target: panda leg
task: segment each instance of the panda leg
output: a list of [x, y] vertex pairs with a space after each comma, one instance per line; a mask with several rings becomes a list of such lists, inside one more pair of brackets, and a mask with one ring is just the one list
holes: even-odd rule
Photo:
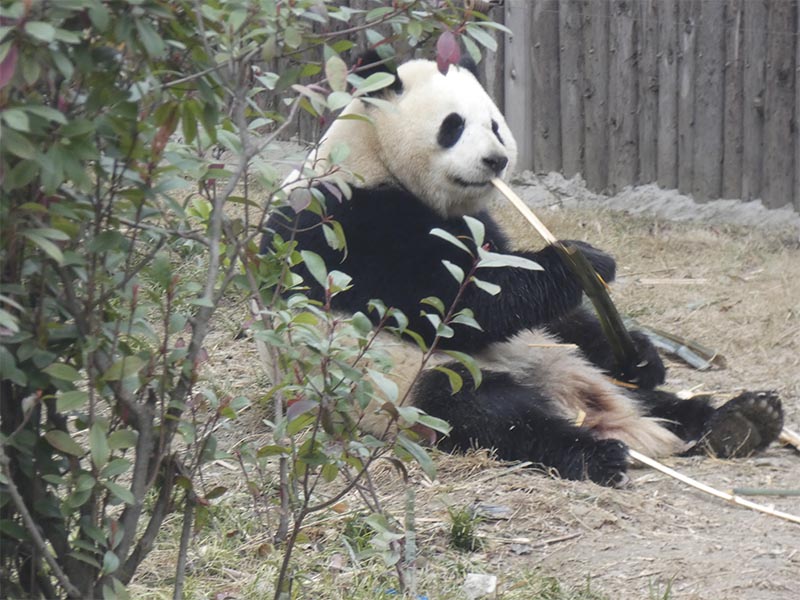
[[532, 388], [519, 385], [505, 372], [483, 371], [483, 380], [477, 391], [467, 370], [461, 364], [447, 364], [448, 368], [454, 370], [462, 377], [464, 384], [459, 393], [453, 394], [447, 378], [443, 373], [431, 370], [423, 373], [414, 388], [414, 404], [429, 414], [447, 421], [452, 427], [451, 434], [440, 441], [439, 447], [447, 451], [464, 451], [475, 447], [492, 448], [502, 460], [527, 460], [556, 471], [563, 478], [579, 480], [587, 478], [602, 485], [620, 485], [627, 481], [626, 473], [628, 457], [627, 446], [616, 439], [598, 439], [587, 429], [576, 426], [554, 411], [549, 400]]
[[765, 448], [778, 438], [783, 425], [783, 412], [781, 402], [776, 393], [768, 391], [743, 393], [716, 409], [711, 404], [711, 396], [701, 396], [685, 400], [667, 392], [651, 390], [637, 390], [636, 396], [647, 414], [664, 420], [664, 426], [687, 442], [695, 442], [689, 453], [706, 452], [721, 458], [748, 456]]

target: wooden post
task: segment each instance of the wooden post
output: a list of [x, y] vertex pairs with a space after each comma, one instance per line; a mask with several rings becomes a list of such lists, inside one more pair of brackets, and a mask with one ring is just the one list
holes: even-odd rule
[[505, 47], [506, 70], [504, 95], [505, 99], [505, 117], [516, 139], [518, 148], [517, 170], [533, 169], [533, 151], [534, 133], [532, 103], [533, 103], [531, 33], [532, 10], [528, 3], [505, 2], [505, 22], [512, 34], [506, 36]]
[[627, 185], [636, 183], [638, 163], [637, 159], [638, 145], [637, 122], [637, 89], [636, 20], [632, 5], [626, 0], [616, 0], [611, 4], [612, 16], [609, 28], [609, 35], [611, 52], [609, 70], [609, 186], [612, 191], [616, 191]]
[[744, 5], [744, 16], [743, 53], [745, 62], [743, 68], [743, 144], [742, 189], [741, 196], [743, 200], [752, 200], [761, 197], [762, 188], [764, 106], [764, 96], [766, 53], [766, 32], [768, 0], [745, 0]]
[[677, 188], [677, 152], [678, 112], [677, 108], [678, 70], [678, 0], [661, 0], [659, 5], [658, 24], [658, 122], [657, 142], [658, 164], [658, 183], [661, 187], [669, 189]]
[[604, 0], [584, 0], [584, 67], [585, 155], [584, 175], [589, 188], [595, 191], [605, 191], [608, 186], [608, 49], [609, 3]]
[[790, 30], [789, 24], [795, 21], [793, 1], [785, 0], [769, 2], [769, 14], [767, 22], [767, 60], [765, 109], [763, 191], [762, 200], [765, 205], [771, 208], [780, 207], [792, 203], [795, 173], [794, 146], [791, 134], [793, 122], [795, 93], [794, 89], [795, 83], [794, 63], [796, 38]]
[[683, 193], [691, 193], [692, 189], [694, 146], [694, 112], [695, 80], [695, 56], [696, 34], [698, 0], [681, 0], [679, 4], [679, 33], [680, 49], [678, 69], [679, 73], [678, 112], [678, 189]]
[[583, 77], [582, 28], [582, 0], [564, 0], [559, 7], [559, 31], [560, 53], [559, 67], [560, 73], [562, 165], [562, 172], [565, 177], [571, 177], [583, 171], [584, 141]]
[[534, 156], [534, 169], [538, 172], [561, 171], [561, 105], [560, 96], [558, 19], [559, 5], [558, 0], [538, 0], [532, 4], [532, 45], [533, 93], [531, 103], [533, 108], [534, 132], [533, 150]]
[[700, 1], [697, 25], [695, 79], [695, 103], [693, 160], [694, 164], [693, 183], [692, 187], [694, 198], [699, 201], [719, 198], [721, 194], [723, 155], [723, 99], [724, 87], [723, 76], [724, 54], [724, 5], [721, 1], [707, 2]]
[[638, 16], [640, 22], [638, 39], [639, 73], [639, 111], [638, 143], [639, 155], [638, 178], [639, 183], [651, 183], [657, 181], [657, 140], [659, 116], [658, 111], [659, 88], [658, 39], [659, 0], [640, 0]]
[[743, 136], [743, 53], [743, 0], [726, 0], [725, 27], [724, 113], [723, 136], [723, 161], [721, 198], [739, 199], [741, 195]]

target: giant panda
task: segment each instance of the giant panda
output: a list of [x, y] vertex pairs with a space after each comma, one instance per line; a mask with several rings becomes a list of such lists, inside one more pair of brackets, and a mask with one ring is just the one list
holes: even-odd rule
[[[278, 209], [269, 218], [261, 251], [269, 253], [271, 237], [277, 234], [321, 256], [328, 266], [352, 276], [352, 288], [333, 297], [332, 308], [345, 313], [364, 311], [372, 298], [404, 311], [410, 328], [431, 344], [435, 336], [432, 324], [421, 314], [420, 300], [433, 295], [450, 307], [459, 287], [442, 262], [449, 261], [468, 273], [473, 258], [430, 231], [440, 229], [471, 245], [465, 214], [484, 223], [486, 249], [535, 261], [542, 270], [505, 267], [480, 270], [480, 278], [501, 287], [495, 296], [471, 284], [457, 301], [458, 308], [470, 308], [481, 329], [453, 323], [453, 337], [438, 340], [438, 349], [470, 353], [481, 367], [482, 383], [476, 387], [468, 369], [443, 354], [435, 359], [463, 377], [464, 386], [453, 394], [446, 373], [429, 368], [413, 381], [419, 362], [419, 348], [408, 340], [394, 340], [395, 378], [401, 385], [413, 385], [408, 400], [429, 414], [447, 421], [453, 430], [435, 441], [445, 451], [463, 451], [475, 447], [492, 448], [499, 459], [529, 461], [568, 479], [588, 479], [603, 485], [619, 486], [627, 480], [628, 447], [654, 457], [676, 453], [708, 451], [720, 457], [738, 457], [762, 450], [779, 435], [783, 416], [780, 400], [773, 392], [746, 392], [716, 409], [708, 396], [684, 400], [655, 388], [665, 380], [665, 367], [645, 335], [631, 331], [640, 359], [620, 370], [635, 387], [617, 386], [609, 376], [615, 371], [612, 352], [595, 317], [581, 307], [582, 289], [551, 246], [536, 252], [514, 252], [502, 229], [487, 211], [496, 194], [489, 180], [510, 175], [517, 157], [514, 136], [469, 64], [451, 65], [443, 74], [433, 61], [417, 59], [404, 63], [396, 70], [394, 83], [374, 96], [382, 102], [353, 101], [330, 127], [306, 165], [311, 169], [325, 163], [335, 147], [348, 146], [345, 170], [313, 182], [325, 199], [325, 219], [339, 221], [346, 239], [346, 251], [331, 248], [320, 226], [323, 217], [311, 210]], [[579, 241], [578, 245], [607, 283], [615, 278], [615, 261], [607, 254]], [[376, 435], [386, 432], [387, 415], [371, 409], [360, 425]], [[295, 270], [304, 278], [311, 297], [323, 302], [324, 292], [302, 264]], [[343, 179], [352, 194], [347, 200], [341, 190]], [[372, 55], [361, 62], [376, 62]]]

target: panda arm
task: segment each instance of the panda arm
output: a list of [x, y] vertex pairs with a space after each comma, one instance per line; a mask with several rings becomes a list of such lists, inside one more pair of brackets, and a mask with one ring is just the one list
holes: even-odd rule
[[619, 372], [611, 346], [598, 320], [594, 314], [583, 308], [579, 308], [547, 324], [547, 329], [559, 337], [562, 341], [577, 344], [586, 358], [609, 374], [635, 382], [641, 389], [652, 389], [665, 382], [666, 370], [657, 350], [644, 333], [634, 330], [629, 332], [637, 352], [637, 360], [635, 364], [623, 366], [623, 376]]

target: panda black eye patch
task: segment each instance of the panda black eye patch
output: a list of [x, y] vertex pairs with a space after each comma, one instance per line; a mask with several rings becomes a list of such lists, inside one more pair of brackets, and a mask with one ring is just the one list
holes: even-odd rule
[[439, 145], [444, 148], [450, 148], [456, 144], [464, 131], [465, 121], [458, 113], [451, 113], [442, 121], [437, 138]]
[[502, 145], [505, 146], [505, 142], [504, 141], [500, 135], [499, 130], [499, 124], [494, 120], [492, 120], [491, 123], [492, 131]]

